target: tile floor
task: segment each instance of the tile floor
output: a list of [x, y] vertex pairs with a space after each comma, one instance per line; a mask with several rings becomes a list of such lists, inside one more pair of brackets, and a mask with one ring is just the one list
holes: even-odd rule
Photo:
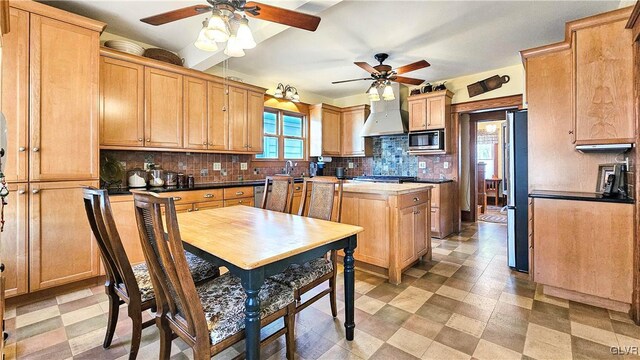
[[[355, 341], [344, 341], [343, 303], [339, 302], [340, 315], [337, 320], [330, 317], [329, 300], [323, 299], [301, 313], [297, 318], [296, 351], [300, 359], [584, 359], [621, 358], [612, 354], [612, 346], [621, 351], [636, 351], [640, 345], [640, 327], [635, 326], [626, 314], [544, 296], [526, 276], [509, 270], [506, 265], [505, 226], [499, 224], [479, 223], [466, 225], [461, 233], [442, 240], [433, 240], [433, 261], [421, 263], [406, 272], [401, 285], [395, 286], [376, 276], [360, 271], [356, 272], [356, 320]], [[8, 310], [6, 324], [10, 333], [7, 349], [7, 359], [127, 359], [130, 324], [123, 311], [111, 349], [102, 349], [107, 309], [102, 286], [67, 294]], [[159, 344], [155, 326], [144, 330], [139, 359], [157, 359]], [[284, 359], [284, 339], [279, 340], [262, 349], [263, 359]], [[173, 359], [192, 359], [191, 353], [182, 341], [175, 339], [172, 349]], [[232, 358], [244, 347], [240, 342], [215, 358]]]

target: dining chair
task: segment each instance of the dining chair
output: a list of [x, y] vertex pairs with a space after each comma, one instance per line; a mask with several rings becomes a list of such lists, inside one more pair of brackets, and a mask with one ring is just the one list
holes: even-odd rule
[[286, 175], [276, 175], [272, 176], [267, 176], [265, 180], [264, 192], [261, 204], [261, 208], [264, 209], [287, 213], [290, 212], [293, 199], [293, 183], [294, 185], [293, 177]]
[[[187, 263], [178, 225], [174, 200], [170, 198], [162, 198], [152, 193], [134, 192], [135, 212], [144, 255], [149, 267], [158, 309], [156, 313], [156, 321], [160, 334], [160, 359], [170, 359], [171, 343], [174, 333], [193, 348], [194, 359], [208, 359], [244, 338], [244, 312], [246, 296], [239, 277], [227, 273], [197, 286], [189, 275]], [[267, 344], [285, 334], [287, 359], [293, 360], [294, 353], [295, 301], [292, 289], [282, 284], [266, 279], [259, 293], [261, 326], [266, 326], [283, 317], [284, 325], [271, 335], [262, 340], [260, 344]]]
[[[118, 319], [120, 305], [126, 303], [128, 314], [132, 321], [132, 335], [129, 359], [135, 359], [139, 350], [142, 329], [154, 324], [154, 319], [142, 323], [142, 312], [149, 309], [156, 312], [156, 305], [147, 265], [143, 263], [132, 266], [128, 259], [116, 227], [107, 191], [89, 187], [85, 187], [83, 193], [85, 208], [90, 226], [98, 245], [106, 274], [105, 291], [109, 301], [109, 309], [107, 329], [103, 344], [104, 349], [111, 345]], [[219, 276], [219, 269], [194, 255], [188, 254], [187, 260], [193, 279], [199, 283], [208, 279]]]
[[500, 195], [500, 191], [501, 179], [487, 179], [486, 182], [485, 198], [490, 196], [494, 197], [494, 206], [498, 206], [501, 199]]
[[[331, 250], [328, 259], [326, 256], [314, 259], [301, 265], [291, 265], [282, 273], [270, 277], [274, 280], [292, 287], [297, 301], [296, 312], [299, 312], [324, 296], [330, 293], [330, 304], [333, 317], [337, 317], [336, 290], [337, 262], [337, 251]], [[303, 197], [307, 195], [307, 189], [310, 184], [311, 188], [308, 201], [302, 198], [298, 213], [301, 217], [305, 214], [309, 217], [323, 220], [340, 222], [341, 216], [343, 181], [333, 177], [314, 177], [312, 178], [305, 178], [302, 191]], [[305, 302], [301, 302], [301, 295], [328, 281], [328, 287]]]

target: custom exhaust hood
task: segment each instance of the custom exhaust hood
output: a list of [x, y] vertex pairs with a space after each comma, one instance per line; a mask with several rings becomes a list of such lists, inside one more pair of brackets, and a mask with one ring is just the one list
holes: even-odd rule
[[400, 87], [398, 83], [392, 83], [391, 85], [396, 96], [394, 100], [386, 101], [387, 100], [371, 101], [371, 112], [365, 123], [360, 135], [366, 137], [370, 137], [388, 135], [395, 135], [407, 133], [408, 129], [408, 111], [401, 109], [401, 99], [406, 100], [408, 90], [405, 86]]

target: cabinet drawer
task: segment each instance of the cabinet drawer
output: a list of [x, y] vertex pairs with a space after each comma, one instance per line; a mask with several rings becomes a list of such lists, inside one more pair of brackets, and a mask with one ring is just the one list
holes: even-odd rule
[[228, 200], [244, 198], [253, 198], [254, 194], [254, 187], [250, 186], [244, 187], [224, 188], [224, 200]]
[[198, 202], [204, 201], [223, 200], [223, 193], [222, 189], [210, 189], [208, 190], [179, 191], [162, 194], [161, 196], [173, 197], [176, 204], [182, 204]]
[[195, 203], [193, 207], [195, 211], [208, 209], [219, 208], [223, 207], [225, 203], [221, 200], [216, 200], [218, 201], [211, 201]]
[[439, 208], [440, 200], [440, 185], [438, 184], [433, 184], [433, 188], [431, 190], [431, 207], [434, 208]]
[[254, 199], [252, 198], [242, 198], [244, 199], [239, 199], [225, 200], [224, 203], [224, 207], [234, 206], [239, 205], [254, 206]]
[[440, 210], [436, 208], [432, 208], [431, 211], [431, 231], [439, 233], [440, 231]]
[[428, 191], [422, 191], [422, 192], [400, 195], [399, 200], [399, 207], [404, 208], [410, 206], [418, 205], [426, 202], [428, 198]]

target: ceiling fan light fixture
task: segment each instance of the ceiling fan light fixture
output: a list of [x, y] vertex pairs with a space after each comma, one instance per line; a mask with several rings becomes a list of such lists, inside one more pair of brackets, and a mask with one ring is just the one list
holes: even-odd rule
[[395, 94], [394, 96], [393, 90], [389, 81], [385, 85], [383, 92], [382, 97], [383, 100], [390, 101], [395, 99]]
[[245, 53], [243, 49], [240, 45], [239, 43], [236, 35], [231, 35], [228, 40], [227, 43], [224, 53], [225, 54], [231, 57], [241, 57], [245, 55]]
[[206, 32], [207, 28], [207, 19], [203, 23], [203, 27], [200, 32], [198, 37], [194, 44], [198, 49], [205, 51], [210, 51], [212, 52], [218, 50], [218, 47], [215, 41], [214, 41], [208, 37]]
[[380, 99], [380, 97], [378, 89], [375, 83], [371, 85], [371, 86], [367, 92], [369, 100], [372, 101], [379, 101]]
[[210, 19], [209, 20], [206, 32], [207, 37], [211, 39], [216, 42], [223, 42], [227, 41], [230, 37], [230, 32], [229, 27], [226, 20], [222, 17], [220, 11], [214, 10]]
[[246, 17], [242, 17], [239, 21], [237, 32], [237, 38], [240, 44], [243, 49], [251, 49], [256, 47], [256, 43], [252, 34], [251, 30], [248, 25], [248, 20]]

